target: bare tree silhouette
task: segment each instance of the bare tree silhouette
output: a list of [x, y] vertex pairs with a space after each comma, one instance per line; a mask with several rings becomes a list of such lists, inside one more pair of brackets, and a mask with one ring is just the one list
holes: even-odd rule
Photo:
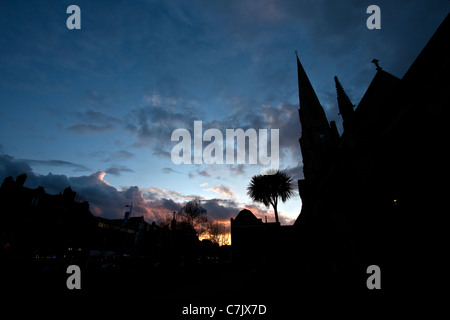
[[195, 199], [188, 202], [186, 204], [182, 209], [180, 213], [184, 218], [190, 227], [197, 229], [202, 225], [206, 224], [208, 220], [207, 215], [207, 210], [201, 206], [201, 201], [199, 198], [195, 198]]

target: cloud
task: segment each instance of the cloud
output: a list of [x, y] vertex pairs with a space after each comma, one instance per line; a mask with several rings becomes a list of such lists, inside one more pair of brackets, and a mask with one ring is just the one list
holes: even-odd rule
[[[273, 210], [261, 206], [257, 204], [245, 204], [236, 202], [230, 199], [227, 200], [218, 198], [210, 199], [202, 200], [202, 205], [207, 211], [207, 216], [212, 220], [225, 222], [229, 222], [231, 218], [236, 218], [236, 217], [240, 211], [246, 208], [253, 212], [257, 217], [263, 219], [264, 222], [266, 216], [269, 223], [275, 221]], [[279, 215], [280, 222], [283, 224], [292, 224], [295, 219], [290, 218], [283, 216], [281, 212]]]
[[[154, 146], [153, 149], [152, 155], [167, 159], [171, 159], [171, 151], [170, 153], [167, 149], [163, 149], [166, 147], [158, 146]], [[139, 144], [135, 145], [133, 146], [139, 146]]]
[[103, 133], [109, 131], [114, 130], [114, 127], [110, 125], [99, 125], [95, 124], [77, 123], [67, 127], [67, 130], [80, 134], [90, 134]]
[[152, 187], [141, 190], [143, 193], [145, 198], [149, 200], [154, 200], [162, 197], [163, 198], [173, 198], [183, 200], [192, 200], [199, 197], [196, 195], [183, 195], [177, 191], [167, 190], [157, 187]]
[[[152, 72], [161, 76], [146, 83], [143, 104], [132, 110], [126, 126], [136, 137], [134, 146], [151, 148], [154, 155], [169, 158], [171, 149], [176, 143], [170, 141], [171, 132], [178, 128], [185, 128], [192, 132], [193, 120], [203, 120], [204, 126], [221, 130], [229, 128], [275, 128], [280, 130], [281, 161], [290, 166], [302, 160], [298, 143], [301, 131], [298, 115], [298, 104], [294, 49], [299, 49], [301, 58], [305, 58], [307, 71], [330, 120], [338, 120], [333, 76], [337, 74], [345, 82], [347, 92], [355, 92], [353, 103], [357, 103], [373, 74], [370, 62], [376, 53], [386, 56], [395, 51], [408, 52], [398, 41], [403, 35], [395, 28], [390, 28], [396, 18], [405, 23], [399, 28], [403, 30], [412, 24], [404, 15], [392, 16], [388, 12], [402, 11], [402, 5], [385, 1], [381, 4], [386, 31], [369, 33], [365, 25], [367, 3], [345, 4], [329, 1], [278, 1], [267, 0], [259, 2], [247, 1], [225, 5], [217, 4], [204, 6], [202, 13], [197, 12], [200, 5], [196, 4], [185, 5], [181, 4], [162, 5], [160, 9], [168, 14], [161, 21], [161, 37], [168, 49], [158, 57], [166, 62], [152, 68]], [[205, 170], [191, 173], [191, 177], [199, 175], [212, 177], [211, 172]], [[168, 37], [163, 37], [171, 31], [170, 27], [179, 28], [181, 32]], [[413, 17], [425, 15], [408, 9]], [[404, 64], [400, 53], [395, 62]], [[216, 26], [220, 28], [202, 28], [201, 26]], [[385, 37], [390, 45], [383, 43]], [[258, 81], [248, 82], [254, 79], [255, 74]], [[431, 15], [436, 16], [436, 9]], [[182, 51], [183, 59], [179, 58]]]
[[35, 174], [30, 165], [25, 161], [21, 160], [17, 160], [8, 155], [0, 155], [0, 178], [3, 182], [4, 177], [11, 176], [15, 177], [23, 173], [27, 173], [26, 187], [35, 188], [42, 185], [49, 194], [57, 194], [61, 192], [66, 188], [70, 186], [83, 199], [89, 202], [91, 212], [107, 218], [123, 218], [124, 210], [125, 205], [133, 203], [134, 208], [133, 213], [143, 215], [148, 219], [153, 219], [158, 218], [152, 211], [142, 193], [138, 187], [129, 187], [122, 190], [118, 190], [114, 187], [110, 185], [104, 180], [106, 173], [101, 171], [86, 175], [74, 177], [68, 177], [64, 175], [57, 175], [50, 173], [46, 175]]
[[87, 89], [81, 97], [89, 103], [94, 109], [99, 108], [105, 110], [113, 108], [113, 104], [121, 101], [121, 96], [120, 91], [111, 89], [103, 90]]
[[235, 202], [231, 200], [218, 199], [214, 198], [214, 199], [203, 200], [202, 205], [207, 211], [207, 215], [210, 220], [227, 221], [236, 216], [240, 210], [239, 205]]
[[122, 172], [133, 172], [135, 171], [127, 167], [123, 166], [114, 166], [105, 170], [106, 173], [111, 174], [116, 176], [120, 176]]
[[86, 171], [90, 171], [91, 169], [83, 165], [70, 162], [62, 160], [45, 160], [27, 159], [19, 160], [19, 161], [23, 161], [29, 164], [34, 165], [39, 165], [55, 167], [67, 167], [72, 168], [76, 171], [80, 171], [81, 172]]
[[205, 169], [202, 169], [197, 171], [198, 175], [199, 175], [203, 177], [209, 177], [211, 176], [209, 172]]
[[300, 163], [296, 166], [294, 166], [283, 169], [281, 170], [284, 172], [290, 177], [291, 177], [295, 189], [297, 189], [297, 180], [303, 179], [304, 178], [303, 171], [303, 163]]
[[204, 178], [210, 178], [211, 176], [211, 170], [216, 170], [211, 166], [207, 166], [202, 169], [198, 169], [194, 171], [190, 171], [188, 174], [189, 178], [192, 179], [197, 178], [195, 177], [200, 176]]
[[[133, 204], [132, 216], [143, 216], [149, 221], [163, 221], [174, 211], [179, 211], [187, 202], [196, 198], [200, 199], [203, 207], [207, 210], [208, 218], [212, 220], [227, 222], [230, 218], [234, 218], [244, 208], [248, 208], [259, 217], [273, 216], [269, 209], [264, 208], [256, 204], [243, 204], [235, 201], [235, 194], [229, 186], [219, 185], [208, 190], [228, 199], [217, 198], [205, 199], [196, 195], [185, 195], [175, 191], [154, 187], [143, 189], [133, 186], [119, 190], [113, 186], [109, 185], [105, 178], [107, 174], [104, 170], [87, 175], [68, 177], [64, 175], [57, 175], [50, 173], [46, 175], [39, 175], [34, 173], [30, 165], [25, 161], [15, 159], [8, 155], [0, 154], [0, 180], [10, 175], [14, 177], [23, 173], [27, 174], [26, 186], [32, 188], [43, 186], [48, 193], [53, 194], [59, 193], [69, 186], [84, 200], [89, 202], [91, 212], [102, 217], [113, 219], [124, 218], [125, 206]], [[281, 213], [280, 218], [283, 223], [289, 222]], [[207, 186], [204, 182], [201, 186]]]
[[106, 158], [103, 160], [106, 162], [122, 161], [130, 159], [136, 156], [132, 153], [126, 150], [118, 150], [120, 151], [116, 151], [111, 154]]
[[[166, 99], [164, 105], [152, 102], [149, 104], [133, 109], [127, 117], [128, 122], [124, 127], [136, 136], [136, 140], [133, 146], [138, 147], [149, 147], [153, 149], [153, 154], [159, 156], [170, 157], [171, 146], [171, 136], [173, 131], [179, 128], [184, 128], [193, 132], [193, 125], [194, 121], [199, 119], [200, 115], [194, 116], [192, 108], [188, 106], [188, 103], [180, 99], [173, 98], [168, 100]], [[173, 105], [177, 105], [177, 108], [173, 108]]]
[[216, 186], [211, 188], [206, 189], [206, 191], [214, 192], [215, 193], [222, 196], [230, 198], [235, 198], [236, 196], [229, 186], [226, 186], [221, 184], [221, 185]]
[[71, 125], [66, 129], [76, 133], [83, 134], [88, 134], [103, 133], [108, 131], [115, 130], [121, 123], [120, 119], [117, 118], [98, 111], [91, 110], [87, 110], [83, 112], [72, 112], [73, 116], [79, 120], [80, 122]]
[[230, 172], [231, 175], [234, 176], [244, 176], [246, 173], [245, 169], [245, 165], [241, 164], [237, 164], [235, 165], [231, 165], [227, 167]]
[[23, 173], [27, 173], [32, 172], [32, 168], [31, 167], [26, 161], [22, 160], [16, 160], [11, 156], [4, 154], [0, 154], [0, 178], [3, 179], [6, 177], [11, 176], [15, 176], [19, 175]]
[[[231, 114], [220, 121], [217, 120], [212, 123], [224, 132], [228, 128], [241, 128], [245, 130], [249, 128], [258, 129], [279, 129], [280, 166], [292, 166], [302, 161], [302, 157], [300, 147], [298, 141], [301, 135], [301, 127], [298, 114], [299, 105], [287, 103], [278, 103], [277, 105], [263, 104], [259, 106], [254, 106], [254, 101], [236, 98], [231, 101]], [[248, 164], [236, 164], [226, 166], [228, 173], [234, 176], [243, 176], [247, 174]], [[210, 176], [215, 176], [213, 172], [218, 168], [209, 166], [201, 172], [197, 170], [198, 174], [206, 172]], [[270, 150], [271, 140], [272, 138], [269, 132], [269, 138], [267, 142], [268, 149]], [[336, 103], [331, 105], [337, 109]], [[207, 123], [204, 128], [210, 127]], [[248, 152], [248, 147], [246, 144], [246, 152]], [[259, 154], [259, 145], [258, 147], [258, 156]], [[236, 153], [236, 145], [234, 151]], [[258, 134], [258, 141], [260, 137]]]
[[178, 171], [177, 171], [169, 167], [165, 167], [161, 169], [162, 172], [166, 174], [176, 173], [180, 173], [178, 174], [183, 173]]
[[205, 165], [195, 170], [188, 173], [189, 179], [194, 179], [199, 176], [203, 178], [226, 179], [226, 177], [240, 177], [245, 176], [247, 173], [246, 167], [247, 169], [248, 164], [225, 164], [221, 165]]
[[156, 199], [152, 201], [147, 201], [147, 206], [150, 210], [152, 212], [153, 216], [159, 218], [159, 219], [163, 219], [163, 217], [171, 217], [171, 213], [174, 212], [178, 212], [182, 209], [183, 204], [173, 201], [175, 200], [164, 198], [160, 198], [162, 199]]

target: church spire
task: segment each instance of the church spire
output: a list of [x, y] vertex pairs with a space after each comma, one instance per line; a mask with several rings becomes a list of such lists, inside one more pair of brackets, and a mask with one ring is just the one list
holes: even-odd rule
[[[299, 140], [302, 153], [303, 163], [303, 171], [305, 179], [309, 185], [307, 193], [315, 188], [311, 185], [319, 184], [321, 179], [327, 174], [330, 168], [336, 147], [336, 138], [334, 134], [335, 129], [331, 128], [324, 111], [297, 55], [298, 84], [300, 105], [299, 112], [300, 120], [302, 129], [301, 136]], [[299, 189], [303, 190], [304, 183], [299, 181]], [[301, 191], [301, 194], [303, 201], [305, 193]]]
[[336, 87], [339, 112], [342, 117], [344, 122], [345, 127], [345, 123], [349, 124], [349, 123], [353, 122], [354, 112], [354, 106], [351, 102], [343, 88], [336, 75], [334, 78]]
[[298, 85], [299, 95], [300, 110], [299, 108], [300, 121], [302, 125], [302, 130], [309, 128], [330, 128], [324, 111], [321, 105], [301, 63], [297, 54]]

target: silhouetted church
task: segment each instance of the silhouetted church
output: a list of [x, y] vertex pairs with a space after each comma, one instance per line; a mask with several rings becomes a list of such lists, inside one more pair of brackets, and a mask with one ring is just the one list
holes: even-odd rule
[[403, 77], [399, 78], [383, 70], [375, 59], [376, 74], [356, 109], [336, 76], [335, 80], [339, 112], [343, 120], [343, 132], [340, 136], [334, 122], [329, 122], [303, 67], [297, 56], [301, 131], [300, 145], [302, 153], [304, 179], [297, 181], [303, 209], [295, 224], [298, 230], [300, 250], [305, 258], [300, 265], [311, 272], [334, 275], [359, 275], [354, 279], [365, 287], [366, 270], [369, 265], [379, 265], [387, 286], [400, 286], [408, 281], [408, 269], [435, 266], [443, 254], [436, 249], [444, 234], [438, 231], [439, 220], [446, 205], [442, 179], [448, 143], [448, 122], [443, 110], [450, 108], [449, 57], [450, 20], [448, 15]]

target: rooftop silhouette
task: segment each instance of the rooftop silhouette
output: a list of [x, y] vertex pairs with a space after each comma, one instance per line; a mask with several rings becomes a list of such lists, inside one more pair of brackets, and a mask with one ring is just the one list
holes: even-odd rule
[[375, 76], [355, 110], [339, 79], [335, 77], [338, 105], [344, 128], [342, 135], [337, 134], [334, 124], [328, 122], [322, 107], [302, 65], [297, 57], [300, 106], [299, 113], [302, 130], [300, 140], [300, 146], [303, 157], [304, 178], [298, 181], [299, 190], [303, 205], [295, 224], [299, 231], [299, 243], [309, 243], [303, 247], [304, 259], [299, 263], [321, 280], [325, 274], [346, 283], [355, 283], [355, 288], [365, 288], [366, 268], [374, 264], [390, 272], [395, 279], [390, 278], [387, 286], [398, 289], [419, 285], [408, 281], [406, 274], [401, 271], [403, 265], [409, 261], [427, 270], [439, 260], [435, 252], [438, 243], [419, 236], [420, 230], [437, 230], [435, 216], [445, 207], [443, 189], [438, 179], [445, 167], [443, 160], [447, 138], [444, 111], [449, 105], [448, 94], [450, 88], [448, 79], [449, 69], [447, 40], [450, 34], [450, 19], [448, 15], [425, 47], [402, 78], [398, 78], [381, 68], [377, 59], [372, 60], [376, 67]]

